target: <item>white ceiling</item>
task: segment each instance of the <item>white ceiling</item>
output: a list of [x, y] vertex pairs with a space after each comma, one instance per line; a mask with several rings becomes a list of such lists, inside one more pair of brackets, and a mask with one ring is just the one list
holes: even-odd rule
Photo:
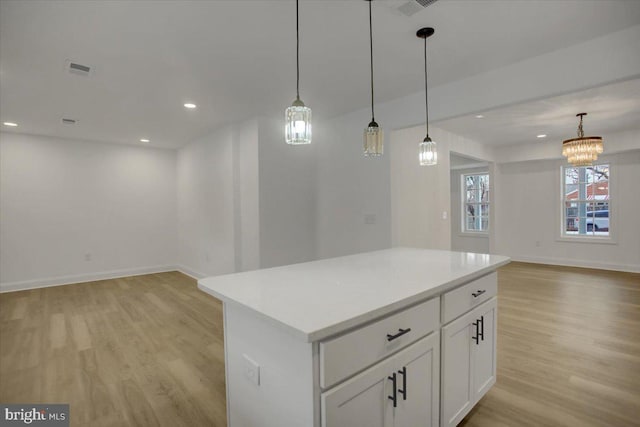
[[[176, 148], [222, 124], [262, 115], [282, 114], [295, 96], [295, 4], [293, 0], [271, 1], [117, 1], [1, 0], [0, 5], [0, 120], [19, 123], [13, 131], [102, 141], [139, 144], [139, 138], [149, 138], [154, 146]], [[423, 90], [422, 44], [414, 32], [423, 25], [436, 27], [436, 35], [429, 40], [430, 86], [447, 83], [571, 45], [640, 23], [640, 1], [617, 0], [588, 1], [580, 0], [441, 0], [409, 18], [395, 10], [406, 1], [379, 0], [373, 3], [376, 101], [381, 102]], [[367, 3], [360, 0], [301, 0], [301, 97], [319, 117], [331, 117], [369, 105]], [[94, 67], [95, 73], [88, 78], [67, 74], [63, 66], [67, 59]], [[76, 126], [61, 125], [62, 116], [79, 120]], [[186, 111], [182, 105], [189, 100], [199, 106], [195, 111]]]
[[[640, 79], [636, 79], [560, 96], [482, 112], [470, 115], [434, 122], [435, 126], [487, 145], [511, 145], [541, 142], [551, 140], [560, 141], [577, 136], [577, 128], [579, 120], [575, 115], [582, 112], [589, 113], [584, 118], [583, 127], [586, 135], [606, 137], [608, 133], [640, 128]], [[548, 135], [544, 138], [536, 138], [543, 134]], [[481, 114], [484, 118], [475, 118]]]

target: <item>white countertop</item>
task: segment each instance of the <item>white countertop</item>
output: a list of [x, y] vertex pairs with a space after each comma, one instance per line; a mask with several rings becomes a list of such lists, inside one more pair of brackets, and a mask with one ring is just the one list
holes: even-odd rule
[[409, 248], [396, 248], [254, 271], [205, 278], [198, 281], [198, 287], [203, 291], [228, 303], [241, 305], [306, 342], [317, 341], [428, 298], [488, 273], [509, 262], [509, 258], [504, 256]]

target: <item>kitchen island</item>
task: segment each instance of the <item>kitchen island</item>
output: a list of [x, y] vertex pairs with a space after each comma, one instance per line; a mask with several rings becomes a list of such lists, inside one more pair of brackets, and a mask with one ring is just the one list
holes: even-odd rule
[[497, 283], [496, 269], [510, 261], [504, 256], [406, 248], [395, 248], [386, 250], [202, 279], [197, 283], [200, 289], [223, 301], [228, 425], [266, 427], [455, 426], [495, 382]]

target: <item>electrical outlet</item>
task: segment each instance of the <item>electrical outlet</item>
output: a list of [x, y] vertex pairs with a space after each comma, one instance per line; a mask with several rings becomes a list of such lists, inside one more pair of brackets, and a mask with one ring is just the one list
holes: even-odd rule
[[365, 213], [364, 216], [364, 224], [371, 225], [376, 224], [377, 220], [377, 218], [376, 214], [372, 213]]
[[448, 213], [447, 211], [443, 211], [442, 214], [442, 219], [445, 220], [448, 218]]
[[244, 362], [244, 373], [247, 379], [257, 386], [261, 385], [260, 384], [260, 365], [245, 354], [243, 354]]
[[86, 253], [84, 256], [84, 260], [88, 262], [92, 260], [92, 254], [90, 253]]

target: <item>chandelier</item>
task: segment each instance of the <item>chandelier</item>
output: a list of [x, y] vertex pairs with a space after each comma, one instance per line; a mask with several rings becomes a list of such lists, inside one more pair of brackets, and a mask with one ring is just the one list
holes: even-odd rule
[[599, 154], [603, 153], [603, 144], [602, 137], [598, 136], [584, 136], [583, 125], [583, 116], [587, 115], [587, 113], [580, 113], [575, 116], [580, 117], [580, 121], [577, 132], [578, 137], [563, 141], [562, 155], [567, 157], [568, 162], [574, 166], [591, 166], [597, 159]]

